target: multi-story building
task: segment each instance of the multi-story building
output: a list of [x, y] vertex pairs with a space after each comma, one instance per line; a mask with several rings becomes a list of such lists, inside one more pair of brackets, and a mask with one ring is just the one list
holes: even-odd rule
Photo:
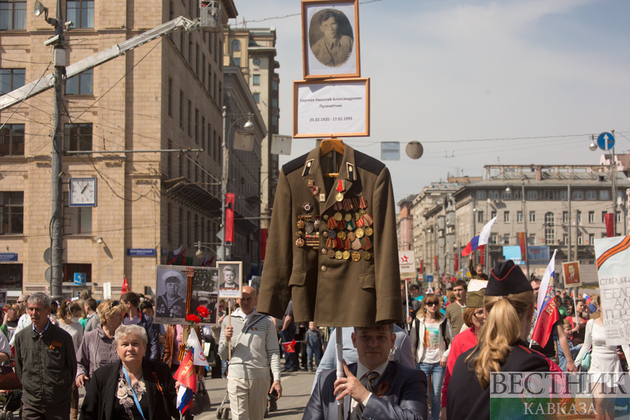
[[262, 152], [260, 194], [261, 229], [264, 236], [268, 227], [276, 190], [279, 172], [278, 154], [271, 154], [271, 142], [273, 135], [279, 133], [279, 76], [276, 71], [281, 65], [275, 60], [276, 52], [276, 28], [227, 28], [225, 34], [225, 53], [224, 64], [240, 67], [252, 93], [254, 100], [264, 119], [267, 129], [267, 135], [263, 138], [261, 146]]
[[[556, 262], [579, 261], [585, 265], [593, 264], [595, 259], [593, 243], [596, 238], [606, 237], [604, 215], [613, 211], [610, 174], [600, 166], [568, 165], [487, 165], [485, 180], [462, 186], [452, 193], [452, 199], [440, 199], [434, 206], [423, 213], [425, 228], [419, 239], [429, 251], [424, 257], [437, 256], [441, 262], [441, 242], [445, 243], [444, 255], [452, 254], [452, 260], [459, 256], [472, 237], [476, 235], [486, 223], [496, 216], [487, 247], [488, 260], [485, 265], [490, 268], [496, 261], [512, 257], [510, 252], [519, 246], [519, 232], [526, 234], [530, 255], [530, 270], [539, 274], [547, 264], [553, 251], [557, 249]], [[630, 186], [630, 181], [621, 173], [617, 173], [616, 231], [618, 235], [627, 233], [627, 190]], [[438, 272], [453, 275], [455, 266], [440, 262]], [[453, 241], [448, 241], [449, 225], [454, 228]], [[458, 269], [466, 269], [467, 261], [458, 261]], [[478, 263], [480, 256], [478, 250], [472, 255]]]
[[[64, 293], [73, 293], [83, 288], [91, 288], [99, 297], [102, 283], [110, 281], [116, 294], [125, 276], [134, 292], [150, 292], [155, 286], [156, 264], [167, 263], [173, 250], [183, 247], [192, 264], [197, 241], [209, 244], [211, 257], [215, 249], [221, 220], [222, 110], [226, 94], [223, 79], [223, 32], [179, 31], [145, 44], [120, 57], [66, 81], [63, 114], [66, 151], [95, 151], [88, 154], [64, 156], [63, 168], [64, 194]], [[3, 123], [0, 152], [0, 194], [1, 222], [0, 287], [8, 287], [11, 295], [47, 288], [44, 252], [50, 246], [49, 225], [51, 214], [51, 139], [53, 92], [48, 91], [0, 113]], [[195, 19], [199, 16], [198, 0], [166, 1], [142, 7], [118, 0], [103, 1], [61, 1], [64, 20], [73, 21], [73, 28], [64, 34], [69, 65], [179, 16]], [[0, 11], [0, 26], [3, 48], [0, 54], [2, 94], [51, 72], [52, 47], [43, 45], [55, 32], [41, 17], [34, 17], [32, 3], [19, 0], [11, 0]], [[241, 182], [239, 166], [256, 173], [260, 150], [245, 159], [236, 151], [230, 162], [232, 177], [229, 181], [229, 190], [243, 197], [253, 196], [250, 183], [260, 183], [259, 175], [254, 174]], [[96, 207], [69, 207], [67, 197], [70, 180], [77, 178], [96, 178]], [[231, 252], [238, 258], [246, 255], [252, 229], [248, 226], [239, 234], [239, 220], [260, 215], [240, 202], [236, 205], [237, 235]], [[251, 113], [259, 145], [265, 132], [261, 117], [252, 100], [237, 107], [239, 113]], [[222, 24], [238, 15], [233, 0], [222, 0]], [[79, 288], [71, 286], [76, 272], [87, 274], [87, 286]], [[42, 0], [52, 16], [56, 16], [55, 1]], [[153, 151], [181, 149], [179, 153]], [[197, 153], [185, 152], [190, 149], [203, 149]], [[250, 273], [247, 260], [243, 272]]]
[[412, 250], [413, 234], [413, 213], [414, 209], [412, 205], [414, 199], [417, 195], [411, 195], [398, 202], [399, 210], [397, 225], [398, 249], [399, 251], [408, 250]]

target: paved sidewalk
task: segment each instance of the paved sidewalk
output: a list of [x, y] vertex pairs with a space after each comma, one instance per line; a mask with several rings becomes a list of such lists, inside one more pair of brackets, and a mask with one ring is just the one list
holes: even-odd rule
[[[304, 410], [309, 398], [313, 380], [315, 375], [312, 373], [303, 371], [292, 373], [282, 373], [282, 379], [283, 394], [282, 398], [278, 400], [278, 411], [269, 414], [268, 419], [275, 419], [298, 420], [302, 418]], [[227, 379], [212, 379], [206, 378], [205, 384], [209, 394], [212, 405], [211, 410], [195, 417], [196, 420], [208, 420], [217, 418], [217, 411], [226, 393]]]

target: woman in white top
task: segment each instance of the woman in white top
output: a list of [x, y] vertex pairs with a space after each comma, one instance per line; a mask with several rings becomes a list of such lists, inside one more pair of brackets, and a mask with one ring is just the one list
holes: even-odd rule
[[428, 390], [428, 397], [431, 404], [430, 414], [433, 420], [438, 420], [441, 406], [440, 400], [445, 368], [450, 347], [454, 335], [450, 322], [440, 313], [440, 298], [434, 294], [427, 294], [423, 299], [421, 307], [412, 323], [411, 336], [412, 351], [418, 368], [426, 374], [427, 381], [431, 380], [432, 386]]
[[[591, 363], [588, 372], [589, 374], [606, 373], [618, 373], [619, 377], [623, 372], [617, 351], [617, 346], [607, 346], [605, 339], [605, 329], [602, 316], [589, 320], [586, 325], [584, 342], [581, 349], [576, 358], [576, 365], [581, 363], [587, 353], [592, 349], [591, 358]], [[595, 375], [591, 377], [596, 380], [591, 386], [595, 402], [595, 407], [597, 414], [597, 419], [614, 419], [615, 410], [614, 401], [614, 389], [617, 385], [615, 375], [610, 375], [606, 377], [609, 380], [604, 380], [601, 375]], [[626, 360], [630, 360], [630, 355], [627, 346], [621, 346], [626, 356]], [[605, 398], [607, 394], [609, 398]]]

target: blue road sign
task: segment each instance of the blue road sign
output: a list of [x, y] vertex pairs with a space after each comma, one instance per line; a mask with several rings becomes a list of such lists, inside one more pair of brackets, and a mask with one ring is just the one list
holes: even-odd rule
[[74, 273], [74, 284], [80, 286], [82, 286], [86, 284], [86, 273]]
[[427, 275], [426, 277], [426, 281], [427, 283], [432, 282], [434, 281], [434, 277], [431, 273], [431, 275]]
[[597, 139], [597, 144], [599, 148], [605, 151], [609, 150], [613, 148], [615, 143], [615, 139], [614, 137], [611, 133], [605, 132], [599, 135]]

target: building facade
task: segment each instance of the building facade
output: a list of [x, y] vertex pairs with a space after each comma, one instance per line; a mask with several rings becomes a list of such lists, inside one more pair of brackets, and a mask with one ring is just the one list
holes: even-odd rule
[[[115, 59], [66, 81], [63, 114], [65, 151], [91, 151], [95, 153], [64, 156], [64, 293], [69, 294], [91, 288], [99, 298], [102, 284], [109, 281], [116, 296], [125, 277], [133, 291], [154, 293], [156, 265], [170, 262], [174, 249], [186, 249], [187, 263], [200, 264], [194, 257], [198, 241], [206, 244], [203, 250], [214, 256], [221, 219], [222, 109], [228, 97], [223, 76], [223, 32], [177, 31], [143, 45]], [[11, 295], [47, 289], [45, 251], [50, 246], [49, 223], [51, 215], [50, 166], [53, 91], [48, 91], [1, 112], [0, 117], [5, 124], [0, 135], [0, 200], [2, 219], [0, 241], [0, 287], [8, 288]], [[61, 1], [63, 17], [74, 25], [65, 35], [68, 65], [182, 15], [193, 20], [199, 16], [197, 0], [165, 0], [144, 8], [118, 0], [105, 1]], [[0, 26], [3, 48], [0, 52], [0, 74], [3, 94], [52, 72], [52, 49], [43, 43], [55, 33], [42, 17], [34, 17], [31, 2], [16, 0], [0, 11]], [[234, 151], [229, 189], [243, 197], [257, 196], [261, 156], [259, 149], [246, 156]], [[97, 203], [94, 207], [69, 207], [67, 199], [70, 181], [77, 178], [96, 178]], [[266, 131], [254, 102], [242, 100], [234, 109], [239, 113], [252, 113], [259, 147]], [[246, 258], [253, 229], [247, 222], [237, 235], [232, 250], [233, 257]], [[236, 205], [236, 220], [260, 216], [243, 200]], [[222, 24], [238, 15], [233, 0], [222, 0]], [[86, 273], [87, 286], [73, 287], [74, 273]], [[56, 16], [55, 1], [44, 2], [51, 16]], [[247, 167], [251, 173], [241, 183], [240, 170]], [[252, 261], [245, 261], [244, 273], [249, 274]]]

